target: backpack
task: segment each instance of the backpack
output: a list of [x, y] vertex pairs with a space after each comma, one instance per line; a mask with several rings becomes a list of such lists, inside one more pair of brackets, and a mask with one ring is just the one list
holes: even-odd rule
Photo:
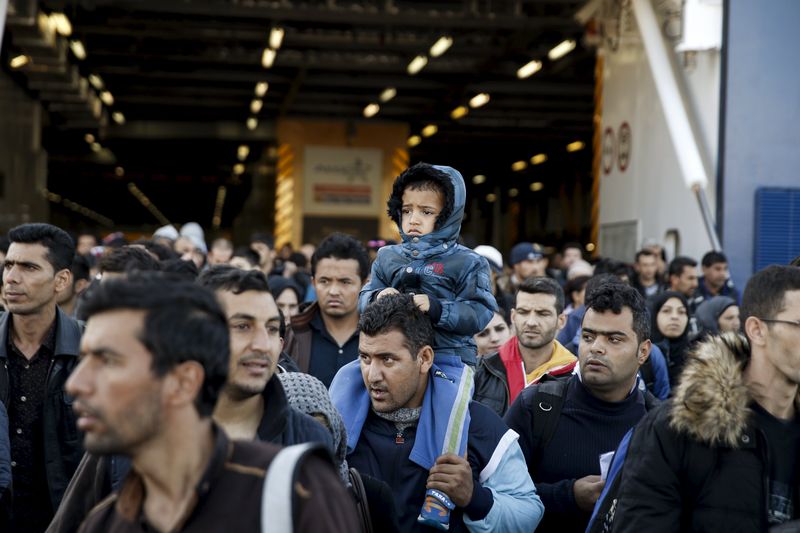
[[[283, 448], [274, 458], [270, 464], [265, 477], [262, 493], [261, 524], [261, 533], [294, 533], [294, 511], [293, 504], [294, 488], [298, 472], [298, 467], [308, 456], [316, 454], [324, 455], [330, 462], [330, 455], [320, 443], [304, 443]], [[364, 533], [372, 533], [372, 524], [367, 501], [367, 495], [359, 473], [351, 467], [349, 474], [356, 505], [356, 511]]]

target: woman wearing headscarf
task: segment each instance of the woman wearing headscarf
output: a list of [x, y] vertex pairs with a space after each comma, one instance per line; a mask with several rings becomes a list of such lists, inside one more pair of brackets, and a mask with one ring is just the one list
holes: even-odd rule
[[677, 382], [686, 359], [689, 346], [689, 306], [686, 298], [683, 294], [673, 291], [669, 291], [654, 296], [651, 302], [651, 341], [661, 349], [667, 363], [670, 386], [674, 388]]

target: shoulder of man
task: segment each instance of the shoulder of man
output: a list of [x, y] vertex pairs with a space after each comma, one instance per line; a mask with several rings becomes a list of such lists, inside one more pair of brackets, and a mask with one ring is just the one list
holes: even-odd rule
[[309, 324], [316, 314], [319, 309], [319, 304], [315, 301], [305, 307], [299, 314], [292, 317], [291, 326], [293, 332], [298, 333], [309, 329]]

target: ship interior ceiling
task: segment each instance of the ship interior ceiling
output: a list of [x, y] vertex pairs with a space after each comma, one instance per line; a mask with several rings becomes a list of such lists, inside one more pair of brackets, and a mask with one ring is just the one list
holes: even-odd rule
[[[275, 180], [278, 142], [276, 122], [282, 119], [344, 120], [354, 127], [367, 121], [405, 123], [420, 142], [408, 147], [410, 160], [453, 165], [464, 173], [471, 202], [467, 217], [490, 217], [518, 202], [522, 218], [535, 205], [572, 194], [573, 184], [588, 197], [590, 191], [595, 80], [595, 51], [584, 44], [585, 29], [574, 17], [583, 0], [386, 0], [364, 1], [324, 0], [77, 0], [12, 0], [3, 48], [3, 68], [46, 108], [42, 141], [48, 156], [48, 186], [54, 214], [70, 215], [73, 227], [92, 224], [80, 210], [64, 210], [64, 198], [112, 220], [115, 226], [130, 228], [193, 220], [210, 227], [212, 219], [222, 232], [234, 224], [255, 179]], [[33, 27], [26, 27], [25, 12], [64, 13], [71, 23], [71, 35], [64, 39], [64, 58], [102, 101], [102, 113], [91, 112], [98, 100], [66, 92], [71, 72], [55, 56], [36, 57]], [[548, 51], [564, 40], [576, 41], [576, 48], [557, 60], [548, 59]], [[265, 58], [273, 27], [283, 29], [275, 56]], [[434, 58], [430, 47], [443, 36], [453, 39], [445, 52]], [[588, 236], [588, 223], [567, 223], [574, 238]], [[517, 71], [533, 60], [542, 61], [537, 72], [523, 79]], [[418, 55], [429, 61], [417, 74], [409, 74], [408, 65]], [[30, 54], [31, 63], [17, 69], [8, 65], [17, 54]], [[540, 220], [517, 221], [522, 232], [537, 231]], [[489, 102], [473, 108], [471, 98], [487, 93]], [[380, 105], [374, 117], [364, 116], [369, 103]], [[432, 124], [438, 129], [432, 136], [423, 135], [423, 128]], [[462, 105], [468, 114], [454, 119], [452, 112]], [[218, 205], [221, 186], [226, 188], [221, 213]]]

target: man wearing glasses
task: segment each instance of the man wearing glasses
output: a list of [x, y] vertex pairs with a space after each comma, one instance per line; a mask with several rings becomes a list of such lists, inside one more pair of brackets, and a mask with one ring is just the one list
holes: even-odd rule
[[800, 519], [800, 425], [798, 387], [800, 380], [800, 268], [789, 266], [771, 266], [753, 275], [744, 292], [742, 310], [746, 338], [731, 333], [711, 338], [699, 345], [688, 362], [672, 399], [647, 415], [634, 432], [623, 471], [612, 531], [762, 531]]

